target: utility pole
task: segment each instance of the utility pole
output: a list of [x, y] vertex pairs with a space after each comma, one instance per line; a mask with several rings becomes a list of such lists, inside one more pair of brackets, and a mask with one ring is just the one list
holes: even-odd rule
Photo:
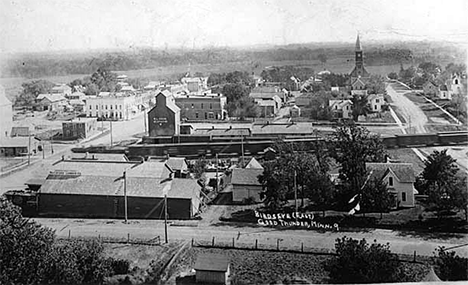
[[167, 194], [165, 194], [164, 197], [164, 205], [165, 205], [164, 209], [165, 215], [164, 213], [165, 223], [165, 243], [168, 243], [167, 228]]
[[44, 160], [45, 158], [45, 145], [43, 141], [41, 141], [42, 150], [42, 154]]
[[112, 149], [113, 145], [113, 136], [112, 132], [113, 134], [112, 125], [112, 119], [110, 122], [110, 145]]
[[146, 109], [144, 109], [143, 113], [144, 111], [144, 121], [145, 131], [145, 135], [147, 135], [148, 134], [147, 129], [147, 123], [146, 118], [147, 120], [146, 115], [147, 117], [146, 113]]
[[28, 131], [28, 165], [30, 165], [30, 161], [31, 149], [31, 138], [30, 131]]
[[218, 153], [216, 153], [216, 192], [217, 194], [219, 190], [218, 185]]
[[124, 186], [124, 207], [125, 223], [129, 222], [128, 221], [128, 207], [127, 194], [127, 190], [126, 171], [123, 172]]
[[244, 151], [243, 138], [243, 134], [241, 137], [241, 155], [242, 169], [244, 166]]
[[295, 169], [294, 171], [294, 191], [295, 201], [296, 221], [297, 223], [297, 214], [298, 210], [297, 195], [297, 187], [296, 178], [297, 174]]

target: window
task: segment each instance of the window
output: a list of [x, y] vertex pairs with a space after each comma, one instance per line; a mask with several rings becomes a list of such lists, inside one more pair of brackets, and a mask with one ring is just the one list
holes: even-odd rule
[[210, 109], [212, 109], [212, 103], [210, 103]]
[[108, 108], [108, 106], [106, 104], [105, 107], [106, 111]]
[[202, 102], [201, 105], [201, 109], [205, 108], [204, 107]]
[[208, 115], [205, 111], [204, 116], [205, 114], [205, 119], [208, 119]]
[[391, 186], [393, 186], [393, 177], [389, 177], [388, 181], [388, 185]]
[[379, 106], [375, 105], [374, 106], [374, 110], [377, 110], [377, 107]]
[[456, 85], [460, 84], [458, 82], [458, 78], [457, 80], [456, 78], [454, 84]]
[[96, 105], [96, 110], [98, 110], [98, 105]]
[[92, 109], [92, 105], [90, 105], [89, 107], [90, 111]]
[[[199, 113], [197, 111], [195, 114], [195, 118], [199, 118]], [[192, 105], [193, 107], [193, 104]]]
[[402, 202], [406, 202], [406, 192], [402, 192]]
[[211, 112], [208, 114], [210, 119], [214, 119], [214, 113]]
[[115, 109], [117, 110], [117, 105], [115, 105]]
[[122, 105], [119, 105], [119, 109], [122, 110]]
[[194, 104], [192, 102], [191, 106], [192, 110], [194, 108]]
[[113, 106], [111, 104], [110, 107], [111, 111], [113, 108]]

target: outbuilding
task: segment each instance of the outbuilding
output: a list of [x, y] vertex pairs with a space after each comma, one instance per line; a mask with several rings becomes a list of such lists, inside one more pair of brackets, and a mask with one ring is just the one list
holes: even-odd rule
[[263, 173], [263, 169], [247, 168], [244, 169], [240, 168], [234, 168], [232, 174], [231, 182], [232, 184], [232, 188], [233, 202], [237, 202], [237, 203], [245, 201], [247, 199], [251, 199], [256, 202], [260, 202], [260, 193], [262, 190], [262, 186], [257, 177]]
[[230, 266], [228, 257], [224, 255], [216, 254], [203, 254], [198, 256], [195, 265], [194, 269], [196, 270], [196, 283], [205, 283], [227, 284], [230, 272]]

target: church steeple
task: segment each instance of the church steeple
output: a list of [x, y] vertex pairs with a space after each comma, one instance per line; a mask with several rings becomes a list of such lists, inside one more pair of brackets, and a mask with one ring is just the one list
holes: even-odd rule
[[351, 78], [354, 78], [369, 77], [369, 73], [367, 71], [364, 67], [363, 56], [363, 52], [360, 40], [359, 33], [357, 36], [355, 47], [355, 67], [351, 73]]
[[356, 41], [355, 51], [362, 51], [362, 47], [360, 42], [359, 33], [358, 33]]

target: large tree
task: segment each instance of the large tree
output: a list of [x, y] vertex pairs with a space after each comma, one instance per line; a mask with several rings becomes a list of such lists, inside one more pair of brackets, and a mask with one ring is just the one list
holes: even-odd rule
[[377, 244], [379, 243], [368, 244], [365, 239], [360, 240], [355, 240], [351, 238], [344, 237], [337, 239], [335, 244], [336, 256], [326, 264], [325, 269], [329, 272], [332, 283], [378, 283], [399, 281], [397, 277], [400, 265], [397, 255], [392, 253], [388, 244]]
[[340, 165], [340, 179], [348, 183], [353, 192], [357, 192], [362, 186], [367, 175], [365, 164], [367, 162], [384, 162], [386, 157], [386, 151], [381, 139], [378, 135], [372, 134], [364, 127], [358, 126], [351, 122], [338, 125], [332, 137], [332, 142], [328, 145], [331, 149], [330, 154]]
[[264, 163], [264, 170], [262, 174], [258, 177], [260, 183], [262, 184], [263, 190], [260, 195], [260, 198], [264, 200], [265, 207], [271, 211], [275, 211], [280, 209], [284, 206], [287, 201], [286, 197], [288, 190], [287, 185], [285, 185], [285, 181], [287, 181], [287, 174], [279, 165], [273, 161]]
[[356, 95], [355, 94], [351, 100], [353, 104], [352, 109], [352, 113], [353, 119], [354, 121], [358, 121], [359, 116], [364, 115], [366, 115], [365, 116], [371, 112], [371, 108], [368, 102], [367, 96]]
[[100, 67], [91, 75], [90, 82], [96, 85], [99, 92], [112, 92], [116, 91], [117, 81], [117, 74], [114, 73], [107, 69], [106, 68]]
[[55, 84], [49, 81], [45, 80], [34, 80], [36, 81], [27, 82], [22, 84], [22, 90], [20, 94], [16, 97], [15, 102], [15, 106], [27, 106], [31, 107], [34, 105], [36, 97], [40, 94], [45, 94], [50, 93], [51, 89]]
[[366, 212], [380, 212], [380, 218], [382, 219], [383, 212], [388, 212], [391, 208], [394, 203], [394, 199], [391, 193], [388, 191], [387, 186], [381, 179], [374, 177], [368, 181], [362, 191], [361, 211]]
[[466, 208], [466, 184], [466, 178], [462, 178], [457, 175], [459, 169], [454, 158], [447, 154], [447, 149], [440, 151], [436, 150], [427, 157], [423, 171], [420, 176], [420, 182], [418, 187], [421, 192], [428, 195], [428, 200], [438, 212], [455, 209], [456, 208], [464, 210], [468, 219], [468, 212]]

